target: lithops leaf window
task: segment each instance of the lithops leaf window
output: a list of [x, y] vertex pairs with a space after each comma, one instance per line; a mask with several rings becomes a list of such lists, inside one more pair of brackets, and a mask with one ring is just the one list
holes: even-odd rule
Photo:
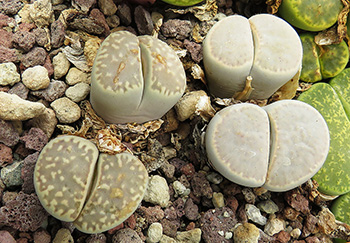
[[141, 123], [162, 117], [167, 111], [173, 107], [183, 94], [186, 86], [186, 78], [184, 69], [180, 60], [173, 49], [165, 43], [158, 39], [148, 36], [138, 36], [126, 31], [119, 31], [113, 33], [104, 40], [98, 52], [92, 69], [90, 101], [96, 113], [109, 123], [123, 123], [134, 122]]

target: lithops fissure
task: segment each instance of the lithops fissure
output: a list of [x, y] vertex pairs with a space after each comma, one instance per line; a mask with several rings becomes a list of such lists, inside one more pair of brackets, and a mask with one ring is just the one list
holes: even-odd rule
[[35, 167], [34, 176], [34, 183], [36, 192], [43, 207], [53, 216], [63, 221], [72, 222], [81, 231], [87, 233], [96, 233], [105, 231], [114, 227], [120, 224], [125, 220], [134, 212], [144, 196], [148, 181], [148, 175], [146, 170], [142, 163], [134, 156], [126, 152], [115, 155], [101, 154], [100, 155], [95, 145], [86, 139], [74, 136], [63, 135], [52, 140], [44, 147], [39, 156]]
[[316, 174], [323, 164], [327, 156], [329, 145], [329, 133], [327, 125], [320, 113], [310, 105], [296, 100], [283, 100], [271, 104], [263, 108], [256, 105], [244, 103], [227, 107], [218, 112], [210, 122], [205, 137], [206, 149], [209, 160], [216, 169], [229, 180], [242, 185], [252, 187], [262, 186], [270, 191], [287, 191], [303, 183]]
[[141, 123], [162, 117], [167, 111], [173, 107], [183, 94], [186, 86], [186, 78], [184, 69], [180, 60], [173, 49], [165, 43], [158, 39], [148, 36], [138, 36], [126, 31], [119, 31], [113, 33], [104, 40], [98, 52], [92, 69], [90, 101], [95, 111], [106, 121], [110, 123], [123, 123], [134, 122]]
[[252, 76], [252, 91], [249, 98], [258, 99], [264, 99], [269, 97], [284, 84], [294, 77], [301, 67], [302, 57], [302, 47], [300, 39], [295, 30], [286, 22], [282, 19], [272, 15], [266, 14], [258, 14], [248, 19], [238, 15], [229, 16], [215, 24], [208, 33], [203, 43], [203, 60], [210, 92], [214, 95], [220, 97], [232, 97], [243, 90], [248, 76]]

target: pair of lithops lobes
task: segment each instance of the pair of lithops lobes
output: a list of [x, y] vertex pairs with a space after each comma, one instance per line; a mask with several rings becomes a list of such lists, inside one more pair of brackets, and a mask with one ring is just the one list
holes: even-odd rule
[[83, 138], [74, 136], [64, 135], [52, 140], [45, 146], [39, 156], [35, 167], [34, 176], [34, 183], [36, 192], [40, 201], [43, 206], [51, 215], [60, 220], [68, 222], [73, 222], [74, 226], [79, 230], [86, 233], [99, 233], [110, 229], [120, 224], [130, 216], [136, 209], [142, 200], [148, 184], [148, 174], [142, 162], [136, 157], [126, 152], [114, 155], [99, 153], [97, 147], [91, 142]]
[[211, 164], [223, 175], [228, 179], [238, 184], [250, 187], [263, 187], [271, 191], [286, 191], [298, 186], [305, 182], [314, 175], [322, 166], [327, 156], [329, 147], [329, 133], [327, 125], [321, 114], [313, 107], [303, 102], [294, 100], [281, 100], [263, 107], [248, 103], [237, 104], [225, 108], [218, 112], [210, 122], [205, 135], [206, 151]]
[[111, 34], [104, 40], [97, 54], [92, 70], [90, 100], [94, 109], [106, 122], [113, 123], [121, 123], [134, 122], [141, 123], [160, 118], [169, 110], [173, 107], [183, 94], [186, 86], [186, 76], [182, 63], [172, 48], [160, 40], [149, 36], [138, 36], [126, 31], [119, 31]]
[[220, 21], [213, 26], [208, 33], [203, 43], [203, 61], [209, 86], [209, 90], [213, 95], [224, 98], [229, 97], [233, 97], [244, 89], [246, 85], [246, 80], [249, 75], [252, 79], [251, 83], [252, 89], [245, 98], [260, 99], [265, 99], [270, 97], [273, 93], [299, 73], [302, 61], [302, 47], [300, 39], [295, 30], [286, 22], [282, 19], [273, 15], [265, 14], [257, 14], [248, 19], [244, 17], [237, 15], [230, 16]]

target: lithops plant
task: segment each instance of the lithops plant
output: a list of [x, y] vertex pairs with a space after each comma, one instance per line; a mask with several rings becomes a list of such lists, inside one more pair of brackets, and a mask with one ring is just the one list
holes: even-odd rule
[[308, 104], [294, 100], [281, 100], [262, 108], [256, 105], [246, 103], [233, 105], [225, 108], [218, 112], [210, 122], [205, 135], [205, 141], [208, 158], [215, 169], [228, 179], [238, 184], [251, 187], [257, 187], [262, 186], [271, 191], [287, 191], [305, 182], [315, 174], [322, 166], [326, 158], [329, 146], [329, 134], [327, 125], [319, 112]]
[[341, 196], [335, 200], [333, 202], [330, 209], [336, 218], [338, 220], [347, 224], [350, 224], [350, 210], [349, 212], [350, 204], [350, 193], [348, 193]]
[[319, 191], [328, 195], [341, 195], [350, 192], [350, 127], [349, 118], [346, 113], [344, 108], [348, 106], [344, 101], [349, 102], [350, 98], [348, 95], [348, 91], [342, 89], [349, 85], [349, 69], [344, 69], [345, 74], [340, 74], [331, 80], [332, 86], [326, 83], [316, 83], [309, 89], [301, 94], [298, 99], [311, 105], [321, 113], [328, 125], [330, 133], [330, 147], [328, 155], [324, 165], [314, 177], [314, 179], [319, 183]]
[[337, 44], [328, 45], [322, 46], [317, 45], [314, 40], [315, 35], [311, 33], [304, 33], [300, 35], [303, 47], [303, 53], [302, 68], [301, 72], [300, 79], [306, 82], [314, 82], [319, 81], [323, 79], [331, 78], [339, 74], [346, 66], [349, 60], [349, 50], [347, 45], [344, 40]]
[[91, 76], [91, 85], [90, 100], [93, 107], [97, 114], [101, 116], [106, 122], [113, 123], [123, 123], [134, 122], [141, 123], [162, 117], [167, 111], [173, 107], [183, 94], [186, 86], [186, 76], [181, 62], [172, 48], [160, 40], [149, 36], [138, 36], [126, 31], [118, 31], [111, 34], [105, 39], [100, 48], [95, 59]]
[[43, 149], [39, 156], [35, 167], [34, 176], [34, 183], [36, 192], [42, 205], [51, 215], [60, 220], [68, 222], [73, 222], [74, 226], [79, 230], [86, 233], [99, 233], [110, 229], [120, 224], [125, 220], [135, 211], [142, 199], [146, 190], [148, 181], [148, 175], [146, 170], [141, 161], [131, 154], [124, 152], [116, 155], [100, 154], [93, 143], [83, 138], [68, 135], [64, 135], [51, 140]]
[[336, 23], [339, 14], [343, 7], [342, 1], [340, 0], [283, 0], [278, 10], [278, 14], [287, 21], [294, 26], [301, 29], [309, 31], [319, 31], [324, 30], [330, 27]]
[[213, 95], [224, 98], [227, 97], [233, 97], [245, 88], [247, 77], [251, 78], [251, 83], [252, 89], [245, 98], [260, 99], [264, 99], [269, 97], [277, 90], [295, 76], [301, 67], [302, 57], [302, 47], [300, 39], [298, 35], [290, 25], [282, 19], [273, 15], [265, 14], [257, 14], [248, 19], [242, 16], [234, 15], [223, 19], [215, 24], [208, 33], [203, 43], [203, 61], [210, 91]]

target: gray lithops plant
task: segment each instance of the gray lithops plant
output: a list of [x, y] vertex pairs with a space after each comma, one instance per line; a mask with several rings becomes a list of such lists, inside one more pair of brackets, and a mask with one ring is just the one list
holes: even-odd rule
[[77, 229], [86, 233], [99, 233], [110, 229], [120, 224], [125, 220], [135, 211], [142, 199], [146, 190], [148, 181], [148, 173], [140, 160], [131, 154], [124, 152], [116, 155], [100, 154], [95, 145], [86, 139], [74, 136], [64, 135], [51, 140], [43, 149], [39, 156], [35, 167], [34, 176], [34, 183], [36, 192], [42, 205], [51, 215], [60, 220], [69, 222], [73, 222]]
[[257, 187], [262, 186], [271, 191], [287, 191], [300, 185], [316, 174], [323, 164], [327, 156], [329, 147], [329, 132], [326, 122], [318, 111], [308, 104], [294, 100], [281, 100], [262, 108], [252, 104], [238, 104], [227, 107], [218, 112], [210, 122], [206, 131], [205, 140], [208, 158], [214, 168], [228, 179], [238, 184], [251, 187]]
[[126, 31], [119, 31], [113, 33], [104, 40], [98, 52], [92, 69], [90, 101], [95, 111], [106, 121], [110, 123], [122, 123], [135, 122], [140, 123], [159, 118], [163, 116], [180, 99], [184, 92], [186, 84], [186, 78], [184, 69], [180, 60], [173, 49], [164, 42], [150, 36], [138, 36]]
[[208, 33], [203, 43], [203, 60], [210, 92], [216, 96], [224, 98], [234, 97], [237, 93], [242, 92], [245, 87], [247, 78], [252, 78], [251, 84], [252, 89], [244, 98], [263, 99], [270, 97], [277, 90], [296, 75], [301, 67], [302, 59], [302, 47], [300, 39], [295, 30], [286, 22], [282, 19], [273, 15], [265, 14], [257, 14], [248, 19], [244, 17], [237, 15], [230, 16], [221, 20], [212, 27]]

